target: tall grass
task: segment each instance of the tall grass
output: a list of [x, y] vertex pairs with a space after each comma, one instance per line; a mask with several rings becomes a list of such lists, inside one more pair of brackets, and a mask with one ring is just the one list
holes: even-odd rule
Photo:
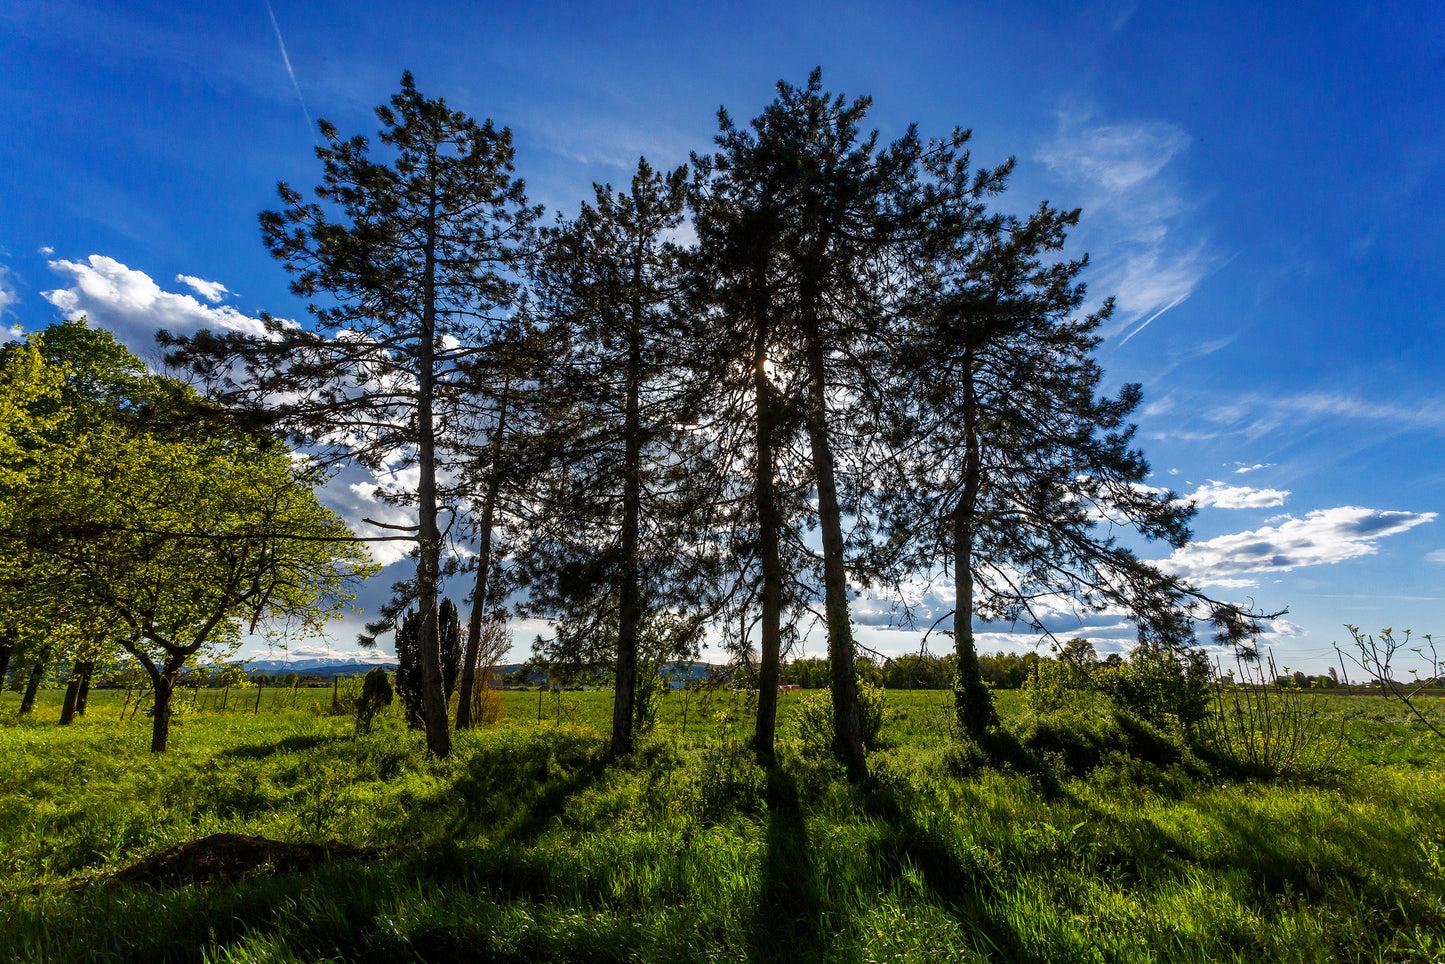
[[[149, 755], [144, 720], [121, 723], [105, 697], [72, 728], [50, 724], [48, 710], [0, 727], [0, 944], [10, 960], [281, 961], [354, 960], [1218, 961], [1436, 960], [1445, 952], [1444, 791], [1437, 776], [1445, 757], [1378, 700], [1328, 699], [1346, 730], [1348, 770], [1328, 779], [1232, 782], [1152, 764], [1146, 779], [1106, 753], [1088, 768], [1058, 768], [1020, 732], [986, 748], [960, 745], [937, 735], [947, 724], [946, 694], [889, 693], [893, 747], [870, 756], [870, 781], [853, 787], [830, 760], [800, 753], [785, 720], [779, 765], [757, 768], [744, 745], [746, 703], [719, 697], [703, 711], [690, 702], [687, 736], [665, 697], [657, 727], [631, 760], [610, 764], [602, 737], [608, 694], [562, 694], [572, 708], [536, 724], [536, 694], [506, 693], [509, 714], [498, 726], [459, 734], [454, 759], [427, 759], [420, 739], [386, 717], [363, 736], [346, 717], [326, 715], [330, 692], [306, 706], [255, 715], [199, 709], [178, 723], [173, 753]], [[370, 858], [334, 861], [294, 875], [258, 872], [237, 882], [157, 886], [118, 884], [108, 874], [162, 847], [224, 830], [296, 841], [337, 841], [379, 848]]]

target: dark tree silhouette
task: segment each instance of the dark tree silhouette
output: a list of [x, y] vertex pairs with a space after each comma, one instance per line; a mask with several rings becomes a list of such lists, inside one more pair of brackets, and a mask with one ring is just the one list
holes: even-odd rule
[[[406, 591], [419, 608], [418, 644], [428, 750], [442, 757], [452, 748], [436, 627], [442, 544], [439, 515], [447, 505], [446, 469], [460, 463], [469, 445], [478, 388], [496, 354], [504, 350], [519, 288], [511, 276], [537, 211], [526, 205], [523, 182], [512, 177], [512, 134], [420, 96], [408, 71], [390, 105], [376, 108], [391, 163], [376, 160], [365, 137], [342, 140], [333, 126], [321, 121], [323, 178], [314, 203], [283, 183], [279, 189], [286, 210], [261, 214], [266, 245], [294, 276], [292, 289], [312, 302], [313, 327], [309, 331], [268, 317], [265, 337], [202, 334], [180, 343], [179, 357], [206, 379], [213, 395], [288, 431], [323, 461], [355, 460], [371, 469], [417, 468], [417, 488], [395, 497], [416, 509], [416, 575]], [[387, 611], [393, 619], [410, 599]]]

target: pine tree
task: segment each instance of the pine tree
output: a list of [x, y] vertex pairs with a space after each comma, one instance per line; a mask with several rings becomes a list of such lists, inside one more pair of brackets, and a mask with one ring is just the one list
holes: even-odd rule
[[[1109, 301], [1096, 313], [1080, 314], [1086, 291], [1078, 279], [1088, 259], [1067, 260], [1059, 254], [1079, 211], [1061, 212], [1045, 204], [1027, 219], [983, 214], [976, 195], [939, 258], [898, 362], [895, 421], [905, 427], [891, 461], [883, 528], [894, 549], [906, 548], [912, 571], [951, 570], [955, 580], [956, 717], [966, 730], [978, 735], [997, 719], [974, 646], [973, 619], [1002, 619], [1044, 630], [1040, 599], [1066, 600], [1089, 611], [1118, 606], [1135, 618], [1143, 641], [1180, 646], [1192, 638], [1192, 618], [1209, 618], [1235, 639], [1256, 629], [1257, 614], [1213, 600], [1139, 558], [1114, 533], [1128, 531], [1178, 547], [1187, 541], [1193, 506], [1144, 483], [1150, 471], [1126, 419], [1140, 402], [1140, 386], [1130, 384], [1113, 397], [1096, 395], [1103, 373], [1092, 355], [1100, 340], [1095, 331], [1113, 308]], [[988, 176], [997, 191], [1007, 166]]]
[[[566, 334], [554, 365], [555, 388], [569, 401], [557, 410], [553, 433], [561, 435], [548, 503], [552, 547], [533, 583], [534, 593], [562, 609], [575, 625], [563, 628], [562, 640], [576, 639], [579, 632], [615, 641], [612, 753], [619, 756], [632, 752], [639, 639], [643, 625], [660, 607], [694, 601], [685, 568], [697, 560], [697, 539], [683, 537], [701, 477], [694, 457], [695, 437], [680, 426], [695, 419], [696, 387], [689, 350], [696, 334], [675, 307], [683, 282], [679, 249], [666, 238], [682, 222], [687, 172], [685, 166], [663, 175], [641, 158], [628, 191], [615, 193], [611, 185], [594, 185], [595, 205], [584, 205], [577, 219], [552, 231], [534, 277], [544, 313]], [[589, 629], [577, 630], [578, 616]]]
[[[866, 97], [850, 102], [823, 92], [818, 70], [802, 89], [780, 82], [777, 99], [743, 131], [721, 112], [717, 155], [697, 162], [704, 176], [694, 195], [703, 270], [721, 280], [712, 282], [739, 355], [746, 344], [752, 382], [754, 496], [762, 584], [760, 703], [756, 741], [760, 758], [771, 757], [785, 577], [782, 544], [792, 530], [779, 480], [787, 470], [778, 460], [799, 429], [807, 444], [808, 480], [817, 504], [805, 509], [820, 530], [823, 551], [816, 563], [822, 593], [832, 679], [836, 754], [856, 779], [865, 772], [854, 672], [855, 652], [848, 602], [850, 569], [859, 582], [868, 580], [868, 504], [883, 427], [871, 413], [883, 409], [879, 397], [897, 307], [900, 264], [950, 195], [916, 187], [926, 150], [912, 129], [898, 141], [880, 150], [877, 132], [862, 137], [859, 126], [870, 104]], [[845, 514], [854, 521], [852, 533], [844, 533]]]
[[422, 674], [419, 649], [419, 619], [415, 610], [409, 610], [400, 618], [395, 632], [394, 645], [397, 661], [394, 683], [395, 692], [402, 704], [405, 721], [411, 728], [421, 728], [424, 724], [424, 715], [422, 691]]
[[365, 137], [342, 140], [333, 126], [321, 121], [323, 180], [314, 203], [283, 183], [279, 189], [285, 210], [260, 216], [266, 245], [294, 276], [292, 289], [313, 299], [311, 331], [268, 318], [266, 337], [202, 334], [183, 343], [179, 356], [207, 379], [214, 395], [288, 431], [321, 461], [352, 459], [375, 471], [416, 467], [417, 489], [395, 496], [417, 510], [415, 577], [388, 615], [393, 617], [413, 599], [419, 609], [419, 647], [427, 747], [437, 756], [450, 754], [451, 740], [438, 644], [437, 616], [442, 544], [438, 513], [454, 494], [445, 490], [447, 467], [461, 464], [469, 447], [476, 391], [516, 306], [519, 288], [512, 274], [537, 211], [526, 205], [523, 181], [512, 177], [512, 134], [420, 96], [408, 71], [390, 105], [375, 111], [383, 126], [378, 139], [391, 153], [390, 164], [375, 159]]
[[442, 669], [444, 690], [448, 701], [454, 691], [458, 679], [462, 654], [462, 647], [460, 625], [457, 607], [450, 599], [444, 597], [438, 607], [438, 627], [439, 657]]

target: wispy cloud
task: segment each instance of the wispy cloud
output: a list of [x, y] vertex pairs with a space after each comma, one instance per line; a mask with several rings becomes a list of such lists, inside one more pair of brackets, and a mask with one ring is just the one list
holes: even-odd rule
[[1445, 549], [1438, 549], [1427, 554], [1426, 560], [1433, 563], [1445, 564]]
[[1407, 404], [1371, 401], [1350, 394], [1320, 391], [1272, 397], [1255, 394], [1242, 395], [1229, 404], [1217, 406], [1207, 411], [1204, 417], [1215, 423], [1251, 437], [1268, 435], [1291, 421], [1327, 418], [1387, 422], [1393, 426], [1445, 430], [1445, 398], [1438, 396], [1419, 399]]
[[1435, 520], [1436, 512], [1385, 511], [1353, 506], [1310, 511], [1302, 520], [1286, 516], [1273, 525], [1190, 544], [1174, 552], [1162, 565], [1171, 571], [1201, 583], [1220, 585], [1222, 580], [1253, 572], [1278, 573], [1306, 566], [1336, 563], [1378, 552], [1376, 541]]
[[19, 296], [8, 277], [8, 269], [0, 265], [0, 341], [10, 340], [21, 337], [23, 332], [18, 324], [6, 324], [5, 319], [11, 312], [12, 306], [19, 301]]
[[7, 267], [0, 266], [0, 317], [4, 316], [19, 299], [18, 295], [9, 280]]
[[1240, 462], [1234, 462], [1233, 465], [1238, 466], [1234, 470], [1234, 474], [1244, 474], [1266, 468], [1273, 467], [1274, 463], [1262, 463], [1248, 464]]
[[1172, 161], [1186, 151], [1192, 138], [1181, 127], [1163, 122], [1097, 123], [1091, 110], [1060, 109], [1056, 135], [1034, 155], [1060, 180], [1080, 188], [1095, 259], [1100, 268], [1096, 289], [1116, 296], [1116, 323], [1106, 336], [1124, 335], [1121, 345], [1188, 298], [1216, 261], [1203, 239], [1180, 239], [1176, 226], [1187, 211], [1181, 191], [1165, 171]]
[[[68, 287], [42, 292], [42, 296], [68, 318], [86, 315], [93, 324], [109, 329], [127, 346], [143, 357], [155, 354], [155, 331], [164, 328], [176, 334], [191, 334], [203, 328], [216, 328], [260, 335], [265, 331], [261, 322], [228, 305], [214, 306], [204, 304], [191, 295], [164, 291], [145, 273], [103, 255], [92, 255], [84, 262], [57, 260], [47, 262], [50, 268], [68, 280]], [[199, 282], [205, 287], [214, 283]]]

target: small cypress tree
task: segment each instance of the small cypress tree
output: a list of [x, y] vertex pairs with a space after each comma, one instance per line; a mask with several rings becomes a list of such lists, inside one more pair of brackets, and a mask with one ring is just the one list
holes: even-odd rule
[[438, 608], [438, 642], [445, 694], [449, 700], [455, 688], [458, 678], [462, 653], [461, 630], [457, 608], [450, 598], [443, 598]]
[[413, 728], [422, 728], [424, 721], [423, 713], [422, 670], [420, 655], [420, 618], [416, 610], [409, 610], [404, 615], [396, 631], [395, 642], [397, 665], [394, 682], [395, 694], [402, 704], [407, 725]]

